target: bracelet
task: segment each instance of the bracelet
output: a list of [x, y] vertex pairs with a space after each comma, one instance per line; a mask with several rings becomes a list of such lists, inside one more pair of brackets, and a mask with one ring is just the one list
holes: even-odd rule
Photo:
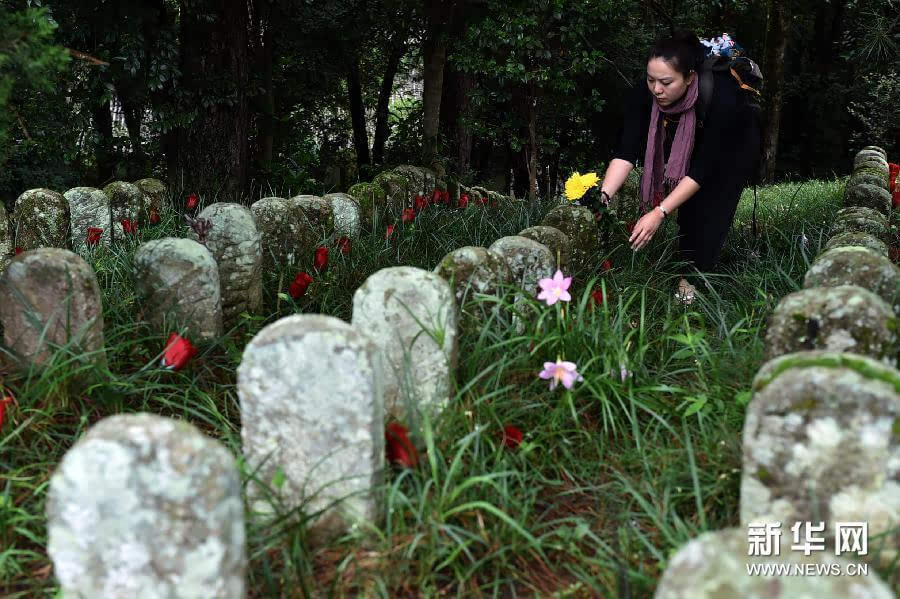
[[604, 195], [606, 199], [604, 204], [608, 205], [611, 200], [610, 196], [606, 191], [602, 190], [600, 191], [601, 199]]
[[663, 208], [662, 204], [660, 204], [657, 206], [662, 213], [664, 218], [668, 216], [668, 212]]

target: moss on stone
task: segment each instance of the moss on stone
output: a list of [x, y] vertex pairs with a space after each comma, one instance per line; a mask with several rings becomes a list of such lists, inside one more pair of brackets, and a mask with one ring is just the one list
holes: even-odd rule
[[883, 214], [889, 214], [892, 206], [891, 198], [891, 194], [881, 186], [864, 183], [858, 183], [860, 184], [848, 185], [845, 190], [844, 199], [844, 206], [856, 206], [872, 208]]
[[876, 237], [868, 233], [849, 231], [832, 236], [828, 241], [824, 247], [824, 251], [826, 251], [840, 247], [863, 247], [886, 257], [888, 256], [888, 249], [887, 245]]
[[760, 392], [787, 370], [800, 368], [821, 367], [837, 369], [849, 369], [868, 379], [882, 381], [892, 386], [900, 394], [900, 372], [873, 358], [853, 353], [835, 352], [819, 350], [792, 353], [775, 358], [765, 363], [758, 372], [752, 383], [753, 392]]

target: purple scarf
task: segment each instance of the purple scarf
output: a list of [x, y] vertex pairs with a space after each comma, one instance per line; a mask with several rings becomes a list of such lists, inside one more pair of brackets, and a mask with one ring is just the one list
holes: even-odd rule
[[[644, 160], [644, 171], [641, 184], [641, 208], [644, 213], [653, 207], [656, 197], [664, 198], [665, 190], [674, 188], [687, 172], [694, 145], [696, 116], [694, 108], [699, 92], [699, 74], [695, 74], [694, 79], [683, 96], [676, 102], [667, 107], [660, 107], [654, 99], [651, 109], [651, 118], [648, 132], [646, 152]], [[672, 145], [668, 162], [663, 173], [664, 147], [665, 134], [661, 114], [682, 114]]]

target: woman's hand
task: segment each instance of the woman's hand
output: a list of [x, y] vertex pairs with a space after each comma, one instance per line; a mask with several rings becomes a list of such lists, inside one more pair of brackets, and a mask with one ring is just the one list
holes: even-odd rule
[[660, 226], [664, 217], [659, 209], [654, 208], [649, 212], [639, 219], [635, 225], [629, 240], [632, 245], [632, 249], [636, 251], [645, 246], [652, 238]]

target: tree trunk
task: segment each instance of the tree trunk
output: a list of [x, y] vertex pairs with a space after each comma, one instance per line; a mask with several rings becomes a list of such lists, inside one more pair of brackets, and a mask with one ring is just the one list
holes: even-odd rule
[[768, 99], [764, 118], [765, 128], [763, 132], [762, 149], [763, 154], [761, 163], [760, 182], [770, 183], [774, 180], [782, 105], [785, 70], [784, 60], [787, 42], [787, 28], [789, 20], [785, 3], [780, 0], [769, 0], [766, 39], [767, 51], [765, 79]]
[[274, 41], [272, 21], [272, 8], [276, 5], [268, 0], [262, 0], [257, 3], [257, 15], [261, 36], [258, 58], [259, 69], [262, 74], [263, 92], [261, 100], [260, 114], [258, 118], [257, 149], [257, 164], [264, 170], [270, 168], [273, 157], [275, 121], [275, 114], [273, 76]]
[[457, 149], [457, 166], [460, 176], [465, 176], [470, 170], [473, 141], [472, 132], [466, 124], [465, 119], [468, 114], [470, 103], [469, 95], [474, 87], [474, 79], [470, 74], [460, 73], [457, 79], [457, 115], [455, 128]]
[[423, 139], [426, 164], [430, 166], [439, 154], [438, 141], [440, 118], [439, 119], [443, 84], [443, 73], [446, 60], [446, 48], [438, 33], [430, 32], [424, 43], [423, 52], [424, 65], [423, 96]]
[[357, 158], [357, 165], [361, 171], [363, 166], [370, 164], [368, 141], [368, 136], [366, 128], [365, 112], [362, 97], [359, 68], [358, 56], [354, 55], [349, 58], [347, 68], [347, 79], [350, 111], [353, 130], [354, 146]]
[[246, 0], [181, 0], [182, 86], [188, 93], [192, 103], [188, 108], [196, 110], [196, 115], [191, 123], [179, 131], [177, 170], [173, 184], [177, 184], [184, 180], [191, 188], [223, 201], [239, 201], [246, 188], [249, 162], [250, 109], [247, 94], [251, 59], [248, 36], [248, 10]]
[[447, 46], [446, 33], [447, 27], [459, 5], [459, 0], [425, 0], [424, 10], [427, 24], [423, 47], [423, 140], [426, 165], [433, 166], [439, 152], [438, 141], [440, 122], [440, 109], [443, 87], [444, 68], [447, 60]]
[[372, 159], [375, 164], [382, 164], [384, 160], [384, 149], [386, 140], [390, 133], [389, 124], [389, 104], [395, 78], [401, 61], [407, 49], [406, 43], [396, 42], [390, 52], [379, 92], [375, 115], [376, 119], [372, 153]]
[[537, 176], [538, 152], [536, 135], [537, 129], [537, 120], [536, 97], [531, 93], [526, 98], [528, 106], [528, 130], [529, 134], [528, 155], [528, 161], [529, 201], [533, 203], [536, 201], [538, 188], [537, 181]]
[[124, 118], [132, 148], [133, 155], [139, 158], [143, 153], [143, 149], [141, 139], [141, 127], [144, 108], [143, 102], [138, 99], [127, 94], [121, 95], [119, 97], [122, 104]]
[[98, 138], [95, 153], [95, 159], [97, 167], [97, 174], [98, 186], [102, 186], [111, 180], [113, 175], [115, 160], [113, 148], [112, 120], [110, 102], [106, 101], [94, 106], [92, 113], [94, 126]]

